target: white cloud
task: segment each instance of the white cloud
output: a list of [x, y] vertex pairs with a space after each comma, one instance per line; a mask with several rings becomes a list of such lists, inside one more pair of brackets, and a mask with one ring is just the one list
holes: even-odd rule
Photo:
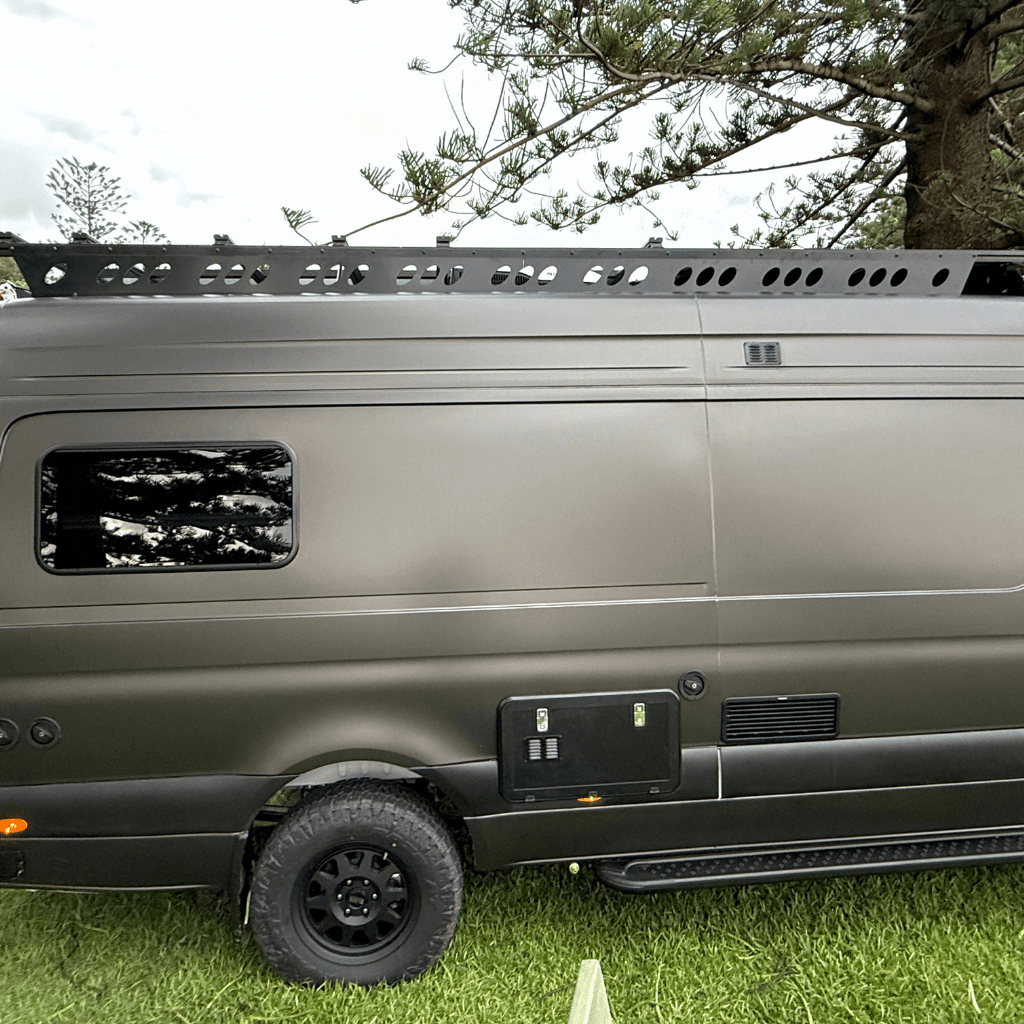
[[[103, 135], [107, 134], [107, 130], [94, 127], [79, 119], [57, 114], [25, 108], [25, 112], [37, 120], [47, 133], [58, 133], [63, 134], [75, 141], [87, 144], [92, 144]], [[99, 142], [99, 147], [109, 152], [115, 152], [108, 146]]]
[[129, 107], [121, 111], [121, 117], [130, 119], [132, 123], [131, 133], [134, 138], [139, 138], [142, 132], [142, 127], [134, 113]]
[[0, 0], [0, 6], [21, 17], [45, 22], [60, 19], [66, 19], [83, 26], [87, 26], [93, 23], [76, 16], [65, 10], [43, 0]]
[[216, 199], [221, 199], [225, 197], [212, 193], [193, 191], [188, 189], [182, 176], [176, 172], [159, 164], [155, 160], [150, 163], [148, 171], [149, 177], [158, 184], [172, 183], [177, 185], [177, 195], [175, 199], [175, 205], [187, 208], [196, 202], [206, 203]]
[[50, 150], [45, 145], [31, 144], [9, 137], [0, 137], [0, 178], [5, 186], [0, 191], [0, 227], [32, 239], [45, 231], [53, 231], [50, 215], [55, 208], [54, 199], [44, 183], [51, 160]]
[[149, 174], [152, 179], [159, 184], [163, 184], [167, 182], [181, 182], [180, 175], [166, 167], [160, 165], [155, 160], [151, 162], [149, 169]]

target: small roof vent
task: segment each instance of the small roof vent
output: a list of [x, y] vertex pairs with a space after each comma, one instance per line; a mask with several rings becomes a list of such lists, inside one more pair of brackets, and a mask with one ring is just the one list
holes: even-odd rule
[[754, 366], [781, 366], [780, 342], [751, 342], [744, 343], [745, 365]]

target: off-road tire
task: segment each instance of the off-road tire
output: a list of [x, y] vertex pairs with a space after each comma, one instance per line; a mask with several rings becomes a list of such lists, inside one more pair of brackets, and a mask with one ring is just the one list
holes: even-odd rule
[[[368, 986], [381, 982], [395, 984], [423, 973], [442, 956], [453, 935], [461, 907], [463, 876], [460, 858], [449, 831], [433, 806], [404, 784], [363, 779], [319, 790], [296, 806], [275, 830], [257, 861], [251, 888], [250, 917], [257, 941], [272, 968], [286, 981], [315, 985], [334, 981]], [[359, 914], [377, 914], [376, 921], [359, 931]]]

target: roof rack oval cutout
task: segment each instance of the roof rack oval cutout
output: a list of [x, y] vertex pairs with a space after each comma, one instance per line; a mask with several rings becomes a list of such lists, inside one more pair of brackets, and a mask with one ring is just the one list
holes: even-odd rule
[[137, 263], [126, 269], [121, 281], [125, 285], [134, 285], [146, 272], [146, 267], [141, 263]]
[[410, 264], [403, 267], [396, 276], [396, 285], [401, 287], [413, 280], [419, 267]]
[[887, 274], [886, 268], [879, 268], [872, 274], [869, 280], [869, 285], [872, 287], [877, 287], [884, 281]]
[[857, 268], [849, 275], [848, 284], [851, 288], [857, 285], [864, 279], [866, 272], [864, 268]]
[[461, 265], [455, 265], [448, 270], [444, 276], [444, 284], [447, 286], [452, 286], [460, 280], [464, 272], [464, 267]]
[[63, 263], [52, 264], [44, 276], [44, 283], [48, 285], [54, 285], [61, 281], [67, 273], [67, 265]]
[[365, 279], [369, 272], [369, 266], [365, 264], [360, 264], [352, 270], [347, 279], [350, 286], [354, 286], [359, 284]]
[[810, 270], [805, 280], [805, 287], [812, 287], [820, 281], [823, 275], [823, 269], [820, 267], [816, 267]]
[[514, 285], [517, 287], [523, 287], [532, 279], [534, 272], [534, 267], [531, 265], [525, 265], [516, 272], [514, 279]]
[[249, 283], [253, 286], [259, 286], [269, 275], [271, 267], [269, 263], [264, 263], [254, 268], [249, 278]]
[[315, 262], [303, 268], [305, 269], [300, 272], [298, 280], [300, 285], [304, 287], [313, 283], [317, 278], [321, 270], [321, 266]]
[[583, 281], [585, 285], [592, 285], [600, 281], [603, 271], [603, 267], [599, 265], [595, 265], [588, 271], [584, 274]]
[[890, 280], [890, 287], [899, 287], [907, 277], [908, 273], [907, 268], [898, 268], [893, 274]]
[[328, 268], [324, 275], [322, 282], [324, 286], [329, 287], [337, 284], [341, 277], [344, 267], [340, 264], [334, 264]]
[[762, 285], [765, 287], [771, 286], [777, 280], [780, 275], [780, 268], [774, 266], [765, 273], [762, 279]]
[[802, 274], [802, 270], [799, 266], [791, 269], [785, 276], [783, 283], [785, 288], [791, 288], [798, 283]]
[[152, 285], [160, 284], [170, 273], [172, 268], [170, 263], [164, 262], [156, 266], [150, 275], [149, 280]]
[[649, 271], [648, 267], [644, 265], [636, 268], [630, 275], [628, 279], [628, 284], [631, 286], [635, 286], [643, 282], [648, 277]]
[[537, 278], [538, 285], [544, 286], [554, 280], [557, 275], [558, 271], [556, 266], [550, 265], [542, 270], [538, 275]]
[[114, 281], [121, 267], [116, 263], [110, 263], [101, 270], [97, 277], [97, 282], [101, 284], [108, 285]]
[[439, 271], [439, 266], [435, 264], [427, 267], [423, 272], [420, 279], [421, 283], [434, 281], [438, 277]]
[[737, 268], [735, 266], [731, 266], [722, 271], [718, 279], [718, 283], [719, 287], [725, 287], [729, 285], [736, 276], [737, 272]]
[[948, 278], [950, 273], [948, 268], [942, 268], [932, 277], [932, 287], [940, 287]]
[[613, 286], [619, 283], [622, 279], [626, 269], [622, 266], [617, 266], [608, 274], [606, 282], [608, 286]]
[[507, 265], [503, 265], [495, 270], [491, 277], [491, 284], [493, 288], [501, 285], [507, 280], [511, 273], [511, 268]]
[[199, 274], [199, 284], [203, 286], [207, 286], [213, 283], [217, 278], [222, 268], [219, 263], [211, 263]]
[[227, 270], [224, 277], [224, 284], [230, 286], [237, 285], [244, 275], [245, 269], [244, 265], [236, 263]]
[[696, 284], [698, 287], [702, 287], [708, 283], [714, 277], [714, 267], [710, 266], [703, 269], [698, 275], [696, 280]]
[[675, 276], [674, 281], [674, 287], [680, 287], [688, 281], [692, 275], [692, 267], [687, 266], [679, 270]]

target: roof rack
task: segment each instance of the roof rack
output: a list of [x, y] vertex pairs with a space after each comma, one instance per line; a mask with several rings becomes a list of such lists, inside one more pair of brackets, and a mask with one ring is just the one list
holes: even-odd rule
[[70, 244], [31, 244], [12, 234], [0, 232], [0, 255], [13, 256], [34, 297], [142, 295], [326, 295], [407, 293], [738, 296], [743, 295], [940, 295], [985, 294], [1024, 295], [1024, 252], [951, 250], [664, 249], [655, 238], [642, 249], [459, 249], [441, 236], [433, 248], [350, 248], [342, 235], [326, 246], [263, 247], [234, 245], [227, 235], [217, 235], [213, 246], [157, 245], [109, 245], [79, 236]]

